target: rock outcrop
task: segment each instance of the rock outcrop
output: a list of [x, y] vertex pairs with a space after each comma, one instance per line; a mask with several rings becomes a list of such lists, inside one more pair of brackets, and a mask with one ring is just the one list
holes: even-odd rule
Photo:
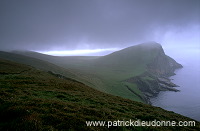
[[171, 80], [167, 77], [174, 75], [175, 75], [174, 71], [179, 68], [182, 68], [183, 66], [170, 57], [166, 55], [161, 45], [156, 43], [152, 43], [154, 44], [151, 44], [150, 43], [152, 52], [157, 52], [153, 59], [146, 65], [147, 67], [147, 71], [144, 73], [142, 75], [133, 77], [126, 80], [126, 82], [135, 83], [140, 91], [143, 92], [143, 96], [141, 96], [144, 100], [145, 98], [146, 103], [150, 104], [150, 97], [154, 97], [155, 96], [161, 91], [176, 91], [174, 92], [180, 91], [173, 87], [177, 87], [177, 85], [171, 82]]
[[165, 53], [161, 45], [160, 45], [158, 49], [158, 53], [157, 54], [153, 60], [153, 61], [150, 62], [147, 66], [148, 71], [154, 74], [154, 75], [161, 76], [170, 76], [175, 75], [174, 73], [175, 69], [182, 68], [182, 65], [178, 63], [173, 59], [165, 54]]
[[[153, 76], [149, 74], [147, 75], [143, 75], [130, 78], [126, 80], [126, 82], [133, 83], [137, 84], [138, 89], [142, 92], [143, 92], [143, 96], [141, 96], [139, 97], [143, 99], [141, 100], [144, 100], [147, 104], [151, 104], [150, 102], [150, 98], [153, 97], [157, 96], [157, 94], [161, 91], [176, 91], [174, 92], [180, 91], [177, 89], [173, 87], [178, 87], [178, 86], [170, 81], [170, 79], [163, 77], [161, 77]], [[128, 86], [127, 88], [129, 89]], [[146, 72], [145, 74], [147, 74]]]

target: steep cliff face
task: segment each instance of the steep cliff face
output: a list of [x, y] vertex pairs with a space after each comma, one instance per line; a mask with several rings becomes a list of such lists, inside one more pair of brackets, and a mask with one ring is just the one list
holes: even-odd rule
[[[104, 67], [109, 68], [109, 72], [113, 71], [111, 76], [111, 78], [115, 77], [113, 74], [118, 74], [118, 78], [119, 77], [123, 78], [119, 80], [121, 81], [125, 81], [136, 85], [135, 89], [136, 88], [139, 89], [141, 93], [136, 96], [138, 96], [144, 101], [149, 104], [149, 98], [153, 96], [155, 96], [161, 91], [178, 91], [178, 90], [174, 88], [176, 85], [170, 82], [170, 80], [166, 78], [174, 74], [175, 69], [183, 67], [174, 60], [165, 54], [165, 53], [162, 47], [159, 43], [153, 42], [147, 42], [149, 43], [144, 43], [134, 46], [129, 47], [105, 56], [99, 58], [95, 60], [96, 67]], [[127, 89], [132, 92], [132, 93], [137, 94], [137, 92], [135, 92], [127, 85]], [[116, 88], [112, 89], [116, 91]], [[108, 74], [103, 75], [107, 75], [108, 77]]]
[[158, 49], [158, 52], [154, 59], [150, 62], [147, 66], [148, 71], [154, 74], [154, 75], [161, 76], [169, 76], [174, 75], [174, 73], [175, 69], [183, 67], [182, 66], [182, 65], [178, 63], [173, 59], [165, 54], [163, 49], [161, 45]]
[[137, 84], [137, 88], [143, 93], [143, 99], [146, 103], [151, 104], [150, 99], [150, 97], [156, 96], [160, 91], [176, 91], [174, 92], [180, 91], [175, 88], [172, 87], [177, 87], [177, 85], [171, 82], [170, 79], [169, 79], [165, 77], [159, 77], [151, 74], [147, 72], [143, 74], [143, 75], [130, 78], [126, 80], [126, 82], [133, 83]]
[[148, 49], [150, 53], [147, 55], [151, 55], [153, 57], [150, 57], [149, 63], [146, 64], [146, 72], [138, 76], [132, 77], [126, 80], [126, 82], [133, 83], [137, 84], [138, 89], [142, 92], [143, 92], [143, 98], [145, 99], [146, 103], [149, 103], [150, 105], [150, 97], [156, 96], [160, 91], [180, 91], [172, 87], [177, 87], [177, 85], [171, 82], [167, 77], [174, 75], [175, 73], [174, 74], [175, 69], [182, 68], [182, 65], [178, 63], [173, 59], [165, 54], [165, 53], [161, 45], [157, 43], [152, 43], [150, 44], [143, 44], [142, 47]]

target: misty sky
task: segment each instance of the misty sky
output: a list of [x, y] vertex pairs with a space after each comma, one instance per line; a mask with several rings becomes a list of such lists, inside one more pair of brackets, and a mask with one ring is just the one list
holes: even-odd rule
[[156, 41], [167, 47], [174, 45], [174, 46], [185, 47], [191, 46], [200, 49], [200, 0], [0, 0], [0, 50], [17, 50], [19, 49], [24, 50], [47, 51], [70, 50], [81, 50], [96, 49], [94, 50], [104, 49], [111, 50], [123, 48], [148, 41]]

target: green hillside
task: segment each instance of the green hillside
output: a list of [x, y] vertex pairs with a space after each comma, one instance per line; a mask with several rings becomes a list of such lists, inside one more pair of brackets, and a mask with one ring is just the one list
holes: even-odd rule
[[16, 54], [8, 52], [0, 51], [0, 58], [5, 59], [16, 62], [28, 65], [30, 65], [38, 69], [45, 71], [51, 71], [64, 75], [68, 77], [76, 77], [75, 75], [68, 70], [51, 63], [40, 59], [32, 58], [34, 57], [29, 57], [24, 55]]
[[[169, 111], [166, 111], [160, 108], [144, 104], [119, 97], [106, 94], [89, 87], [84, 84], [56, 73], [38, 70], [32, 67], [9, 61], [4, 59], [0, 59], [0, 130], [18, 130], [22, 131], [37, 130], [108, 130], [108, 127], [92, 126], [86, 126], [86, 121], [99, 120], [105, 121], [128, 120], [136, 120], [138, 119], [146, 121], [160, 120], [173, 121], [193, 121], [192, 119], [179, 115]], [[200, 123], [197, 121], [195, 127], [190, 126], [186, 127], [121, 127], [110, 127], [109, 130], [181, 130], [200, 130]]]
[[[124, 50], [117, 51], [108, 55], [99, 57], [91, 56], [71, 56], [59, 57], [46, 55], [34, 52], [26, 51], [16, 51], [9, 54], [15, 56], [9, 60], [16, 60], [15, 55], [19, 55], [25, 57], [23, 63], [31, 65], [37, 68], [35, 64], [27, 59], [31, 58], [32, 59], [42, 60], [52, 64], [62, 67], [72, 74], [68, 75], [66, 72], [61, 74], [74, 79], [82, 82], [87, 85], [96, 89], [103, 92], [137, 101], [142, 102], [149, 103], [148, 96], [145, 95], [153, 92], [152, 96], [160, 90], [167, 90], [160, 87], [155, 88], [156, 91], [147, 92], [143, 92], [140, 90], [149, 87], [139, 87], [138, 83], [132, 82], [127, 81], [128, 79], [146, 74], [148, 75], [141, 77], [146, 79], [141, 79], [144, 83], [148, 83], [148, 85], [155, 82], [157, 78], [153, 75], [162, 74], [160, 75], [167, 74], [172, 74], [175, 68], [169, 65], [179, 65], [169, 57], [165, 55], [161, 45], [157, 43], [145, 43], [141, 44], [123, 49]], [[40, 65], [48, 69], [48, 65], [37, 63]], [[5, 55], [2, 58], [8, 59]], [[17, 60], [18, 63], [22, 61]]]

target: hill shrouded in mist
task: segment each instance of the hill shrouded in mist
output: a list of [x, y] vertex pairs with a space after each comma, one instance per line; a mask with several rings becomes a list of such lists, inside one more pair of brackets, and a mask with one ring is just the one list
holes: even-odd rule
[[[35, 52], [25, 51], [15, 51], [11, 53], [9, 59], [18, 62], [22, 62], [22, 63], [31, 65], [37, 68], [38, 67], [37, 62], [30, 62], [29, 58], [30, 59], [35, 59], [45, 61], [61, 67], [71, 73], [63, 73], [61, 74], [74, 79], [82, 82], [87, 85], [101, 91], [114, 95], [119, 96], [133, 100], [148, 103], [150, 104], [149, 97], [154, 96], [160, 92], [158, 91], [164, 91], [168, 90], [175, 91], [179, 91], [173, 88], [175, 84], [171, 83], [167, 77], [174, 74], [174, 70], [181, 67], [183, 67], [174, 60], [165, 54], [163, 49], [161, 45], [152, 41], [151, 43], [145, 43], [130, 47], [117, 51], [105, 56], [97, 56], [99, 57], [91, 56], [64, 56], [62, 57], [46, 55]], [[19, 55], [27, 58], [23, 61], [17, 60], [14, 58]], [[62, 71], [53, 70], [53, 72], [60, 74]], [[48, 66], [44, 66], [45, 64], [44, 62], [42, 67], [49, 68]]]

